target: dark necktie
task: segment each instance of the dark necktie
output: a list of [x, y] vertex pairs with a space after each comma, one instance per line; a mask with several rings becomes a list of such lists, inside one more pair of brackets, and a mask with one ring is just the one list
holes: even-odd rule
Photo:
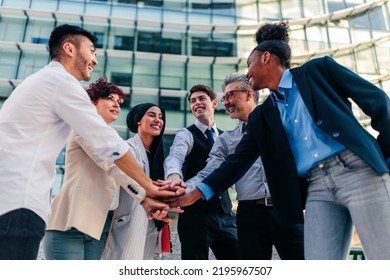
[[211, 147], [214, 143], [213, 130], [211, 129], [206, 129], [205, 133], [207, 137], [208, 141]]
[[241, 131], [243, 135], [245, 133], [246, 129], [246, 123], [243, 123], [242, 126], [242, 131]]

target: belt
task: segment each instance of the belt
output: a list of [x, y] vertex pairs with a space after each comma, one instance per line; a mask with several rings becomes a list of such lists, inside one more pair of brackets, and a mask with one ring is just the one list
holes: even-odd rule
[[272, 199], [269, 197], [265, 197], [267, 198], [263, 198], [254, 200], [240, 200], [239, 203], [246, 203], [250, 204], [263, 205], [268, 207], [269, 206], [273, 206]]

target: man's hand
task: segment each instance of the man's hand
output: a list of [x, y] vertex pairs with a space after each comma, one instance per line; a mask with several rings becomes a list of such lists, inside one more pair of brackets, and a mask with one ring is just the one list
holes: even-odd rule
[[174, 174], [170, 174], [167, 178], [167, 182], [170, 182], [170, 187], [172, 187], [177, 186], [182, 188], [186, 188], [186, 186], [180, 175], [176, 173], [172, 173]]
[[156, 181], [153, 181], [154, 184], [160, 187], [160, 191], [163, 190], [175, 191], [176, 195], [177, 196], [183, 195], [186, 191], [187, 185], [186, 187], [183, 183], [182, 185], [172, 184], [172, 182], [167, 180], [168, 181], [160, 180], [160, 179]]
[[146, 192], [148, 196], [154, 198], [171, 197], [183, 195], [185, 193], [185, 189], [176, 185], [172, 186], [171, 182], [167, 181], [159, 180], [155, 181], [153, 181], [153, 186], [149, 187], [151, 188], [146, 189]]
[[[194, 204], [197, 200], [201, 199], [203, 196], [202, 192], [197, 188], [194, 189], [194, 190], [188, 193], [181, 196], [177, 197], [175, 201], [171, 202], [168, 204], [170, 208], [184, 207], [187, 206]], [[171, 201], [175, 198], [171, 198], [170, 201]]]
[[171, 212], [183, 213], [184, 211], [181, 209], [177, 207], [173, 207], [172, 209], [166, 204], [150, 197], [146, 197], [141, 203], [149, 219], [153, 219], [153, 218], [167, 222], [171, 221], [170, 220], [167, 216], [168, 214], [168, 210]]
[[166, 197], [175, 196], [179, 195], [183, 193], [183, 191], [174, 190], [170, 190], [169, 188], [160, 187], [155, 185], [152, 181], [145, 173], [142, 169], [129, 150], [129, 151], [120, 158], [115, 161], [115, 163], [125, 174], [131, 178], [141, 186], [146, 192], [148, 196], [157, 198], [160, 197]]

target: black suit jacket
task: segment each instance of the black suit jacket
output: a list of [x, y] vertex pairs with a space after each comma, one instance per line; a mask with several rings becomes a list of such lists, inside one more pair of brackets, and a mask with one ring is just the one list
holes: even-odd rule
[[[311, 60], [300, 67], [290, 69], [304, 102], [314, 121], [322, 130], [359, 156], [379, 174], [390, 172], [384, 158], [390, 158], [390, 100], [384, 92], [348, 69], [338, 64], [330, 56]], [[247, 127], [247, 134], [243, 137], [236, 150], [221, 166], [206, 178], [203, 182], [210, 186], [216, 194], [227, 188], [243, 176], [260, 154], [262, 160], [274, 206], [276, 216], [281, 223], [302, 223], [305, 198], [305, 178], [298, 178], [295, 161], [284, 130], [277, 107], [274, 106], [271, 98], [267, 98], [265, 102], [257, 107], [250, 115]], [[372, 120], [371, 126], [379, 132], [377, 139], [373, 138], [359, 123], [353, 115], [349, 98], [353, 100]]]

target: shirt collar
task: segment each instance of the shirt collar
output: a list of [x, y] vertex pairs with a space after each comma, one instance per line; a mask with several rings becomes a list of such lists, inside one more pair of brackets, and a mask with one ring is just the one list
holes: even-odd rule
[[278, 91], [282, 93], [284, 93], [284, 89], [292, 89], [293, 77], [290, 71], [289, 70], [285, 70], [283, 74], [278, 87]]
[[[203, 132], [201, 133], [205, 133], [206, 129], [210, 128], [209, 127], [202, 123], [198, 120], [196, 120], [195, 125]], [[213, 123], [212, 127], [214, 131], [214, 133], [218, 133], [217, 130], [216, 124], [214, 121], [214, 125]]]
[[[285, 99], [289, 97], [285, 95], [287, 91], [292, 88], [293, 82], [293, 77], [290, 71], [289, 70], [285, 70], [282, 75], [281, 79], [278, 86], [278, 91], [280, 94], [285, 96]], [[273, 98], [274, 102], [275, 102], [278, 100], [276, 94], [272, 91], [271, 90]]]

